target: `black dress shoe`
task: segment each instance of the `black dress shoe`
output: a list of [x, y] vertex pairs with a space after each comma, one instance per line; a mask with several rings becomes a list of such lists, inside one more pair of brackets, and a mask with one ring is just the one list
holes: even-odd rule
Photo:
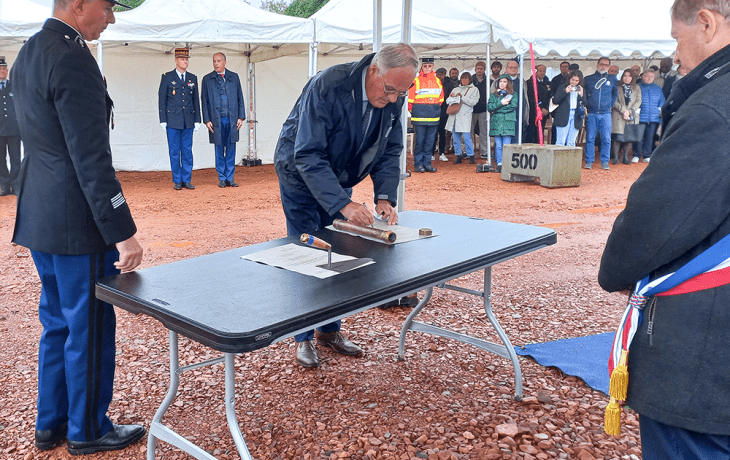
[[315, 346], [312, 340], [302, 341], [297, 344], [296, 357], [296, 362], [302, 366], [307, 367], [314, 368], [319, 367], [319, 362]]
[[227, 181], [221, 180], [220, 179], [218, 186], [221, 188], [225, 188], [227, 184]]
[[174, 183], [174, 190], [181, 190], [182, 188], [182, 184], [180, 183]]
[[67, 435], [68, 423], [65, 422], [52, 429], [48, 430], [35, 430], [35, 446], [40, 450], [47, 450], [51, 449], [65, 440]]
[[227, 181], [227, 185], [231, 187], [239, 187], [239, 184], [232, 180], [231, 181]]
[[89, 454], [100, 451], [120, 450], [141, 439], [145, 433], [145, 429], [139, 425], [118, 425], [114, 424], [112, 429], [101, 438], [91, 441], [75, 441], [67, 440], [68, 452], [72, 455], [80, 455]]
[[414, 169], [415, 172], [420, 173], [426, 172], [425, 171], [424, 167], [420, 166], [416, 166]]
[[358, 356], [363, 353], [362, 349], [348, 340], [340, 331], [325, 333], [316, 331], [317, 344], [331, 348], [336, 352], [344, 355], [353, 356]]
[[437, 170], [436, 168], [430, 165], [427, 165], [423, 167], [426, 172], [436, 172]]
[[182, 188], [183, 187], [190, 190], [194, 190], [196, 188], [189, 182], [183, 182], [182, 184]]

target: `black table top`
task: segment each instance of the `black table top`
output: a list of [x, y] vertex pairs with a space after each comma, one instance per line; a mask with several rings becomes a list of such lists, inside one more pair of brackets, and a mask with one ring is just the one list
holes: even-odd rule
[[430, 227], [438, 236], [400, 244], [388, 245], [325, 229], [314, 234], [331, 244], [334, 252], [351, 256], [372, 258], [376, 263], [325, 279], [320, 279], [247, 260], [240, 256], [298, 241], [298, 237], [289, 237], [104, 278], [96, 284], [97, 298], [136, 314], [143, 313], [158, 319], [168, 328], [221, 352], [244, 352], [266, 347], [278, 339], [333, 318], [342, 317], [402, 295], [429, 287], [554, 243], [558, 240], [553, 229], [422, 211], [407, 211], [399, 214], [399, 225], [415, 228]]

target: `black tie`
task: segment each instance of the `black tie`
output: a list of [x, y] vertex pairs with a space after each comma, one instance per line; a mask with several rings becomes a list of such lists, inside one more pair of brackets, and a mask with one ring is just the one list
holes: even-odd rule
[[367, 132], [370, 119], [371, 111], [372, 113], [373, 106], [368, 102], [366, 106], [366, 109], [363, 115], [362, 134], [363, 140], [365, 137]]

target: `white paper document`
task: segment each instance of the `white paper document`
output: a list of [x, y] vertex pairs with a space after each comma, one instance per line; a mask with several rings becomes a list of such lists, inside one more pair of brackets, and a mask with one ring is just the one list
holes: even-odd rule
[[[330, 277], [338, 274], [338, 272], [319, 267], [317, 265], [326, 265], [328, 262], [328, 251], [292, 243], [284, 245], [242, 256], [241, 258], [277, 267], [302, 274], [316, 277], [322, 279]], [[332, 252], [332, 263], [352, 260], [356, 260], [357, 258]], [[375, 263], [371, 260], [353, 268], [357, 268]]]

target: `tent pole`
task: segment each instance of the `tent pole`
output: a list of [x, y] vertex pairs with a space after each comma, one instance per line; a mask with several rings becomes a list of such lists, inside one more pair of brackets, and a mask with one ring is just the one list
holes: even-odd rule
[[252, 118], [251, 122], [252, 130], [252, 145], [250, 151], [254, 165], [256, 164], [257, 152], [257, 131], [256, 122], [257, 114], [256, 91], [255, 63], [249, 63], [249, 87], [251, 92], [252, 110]]
[[97, 61], [100, 71], [103, 77], [104, 72], [103, 67], [103, 41], [98, 39], [97, 44]]
[[316, 36], [316, 19], [313, 19], [314, 29], [312, 41], [309, 47], [309, 73], [308, 77], [311, 78], [316, 75], [317, 71], [318, 48], [318, 44]]
[[382, 0], [373, 0], [373, 52], [378, 52], [382, 47]]
[[[485, 75], [487, 90], [489, 93], [491, 86], [490, 80], [491, 78], [491, 47], [490, 43], [486, 43], [486, 64]], [[484, 149], [484, 144], [486, 139], [487, 164], [491, 165], [491, 139], [488, 133], [480, 134], [480, 155]], [[486, 124], [489, 130], [491, 120], [490, 113], [487, 109], [486, 114], [487, 122]], [[472, 138], [472, 145], [476, 141]]]
[[517, 118], [518, 122], [518, 144], [522, 144], [523, 126], [523, 114], [524, 94], [524, 87], [525, 83], [522, 77], [523, 75], [524, 53], [519, 55], [519, 63], [520, 67], [519, 74], [518, 78], [520, 79], [520, 89], [518, 97], [518, 101], [519, 101]]
[[[397, 212], [401, 212], [405, 210], [405, 180], [410, 174], [407, 170], [407, 142], [408, 110], [408, 106], [405, 102], [403, 105], [401, 120], [403, 137], [403, 148], [400, 159], [400, 168], [401, 172], [398, 189]], [[402, 27], [401, 42], [410, 44], [411, 39], [412, 0], [403, 0], [403, 20]], [[382, 14], [382, 10], [379, 12]]]

